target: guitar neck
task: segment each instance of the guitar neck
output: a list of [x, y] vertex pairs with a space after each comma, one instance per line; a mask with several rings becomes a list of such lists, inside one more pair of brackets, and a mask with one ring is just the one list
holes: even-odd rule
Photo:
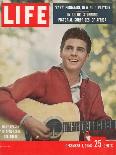
[[73, 122], [63, 122], [62, 127], [63, 125], [63, 132], [70, 132], [79, 131], [83, 132], [83, 131], [98, 130], [105, 130], [112, 129], [116, 129], [116, 120], [102, 120], [98, 121], [87, 121]]

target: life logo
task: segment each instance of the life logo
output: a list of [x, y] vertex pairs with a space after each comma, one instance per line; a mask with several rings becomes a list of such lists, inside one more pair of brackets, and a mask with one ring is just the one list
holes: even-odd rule
[[2, 3], [1, 6], [2, 9], [1, 14], [1, 26], [4, 27], [49, 27], [49, 3]]

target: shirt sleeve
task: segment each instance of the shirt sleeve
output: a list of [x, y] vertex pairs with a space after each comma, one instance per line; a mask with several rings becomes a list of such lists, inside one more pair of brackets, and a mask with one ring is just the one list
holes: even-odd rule
[[111, 119], [105, 112], [104, 109], [103, 101], [102, 100], [100, 87], [98, 86], [96, 93], [96, 95], [94, 97], [93, 101], [91, 102], [93, 102], [91, 110], [91, 120], [98, 120]]
[[[95, 97], [93, 103], [91, 111], [91, 119], [96, 120], [111, 120], [111, 116], [110, 118], [106, 113], [105, 114], [104, 107], [101, 95], [101, 91], [99, 87], [98, 88], [98, 89]], [[104, 130], [90, 131], [90, 135], [95, 136], [103, 136], [107, 138], [108, 139], [110, 138], [112, 133], [112, 129], [108, 129], [110, 130]]]
[[23, 78], [16, 80], [16, 82], [12, 84], [7, 87], [1, 87], [0, 90], [0, 114], [8, 119], [13, 121], [17, 124], [19, 124], [21, 120], [26, 114], [26, 113], [17, 107], [16, 103], [24, 99], [25, 98], [32, 98], [34, 95], [36, 88], [37, 87], [39, 87], [41, 91], [41, 87], [43, 87], [42, 83], [44, 82], [43, 74], [38, 72], [33, 74], [32, 74], [28, 76], [23, 77]]

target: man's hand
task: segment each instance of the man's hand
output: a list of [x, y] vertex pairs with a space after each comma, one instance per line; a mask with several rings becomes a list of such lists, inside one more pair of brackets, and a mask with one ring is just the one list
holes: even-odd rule
[[44, 124], [32, 117], [28, 117], [28, 118], [24, 120], [23, 125], [30, 133], [34, 139], [45, 140], [49, 139], [50, 137], [50, 129], [45, 126]]

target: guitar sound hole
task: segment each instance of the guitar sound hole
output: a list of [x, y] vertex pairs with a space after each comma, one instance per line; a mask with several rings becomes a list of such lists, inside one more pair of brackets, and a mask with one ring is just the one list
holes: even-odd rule
[[52, 140], [57, 138], [61, 136], [62, 130], [62, 123], [57, 119], [53, 119], [49, 120], [46, 124], [46, 125], [49, 129], [50, 128], [51, 135], [50, 139], [52, 139]]

